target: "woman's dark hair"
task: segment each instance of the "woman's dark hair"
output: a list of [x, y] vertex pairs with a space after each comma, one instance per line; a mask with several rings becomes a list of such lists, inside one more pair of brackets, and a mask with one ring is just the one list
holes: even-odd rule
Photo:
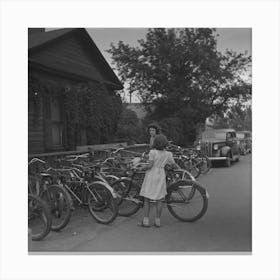
[[153, 143], [153, 148], [157, 149], [158, 150], [164, 150], [168, 145], [168, 141], [166, 137], [162, 134], [159, 134], [155, 136]]
[[160, 134], [161, 130], [160, 126], [159, 125], [155, 123], [150, 123], [152, 124], [149, 124], [147, 129], [149, 133], [149, 129], [152, 128], [154, 128], [156, 130], [156, 134]]

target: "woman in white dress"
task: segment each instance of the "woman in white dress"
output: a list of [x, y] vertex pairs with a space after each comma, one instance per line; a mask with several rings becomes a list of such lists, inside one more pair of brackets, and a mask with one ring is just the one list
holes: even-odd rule
[[153, 148], [149, 154], [149, 162], [143, 183], [141, 188], [140, 195], [144, 197], [144, 216], [142, 221], [139, 225], [146, 227], [150, 226], [149, 220], [150, 212], [150, 200], [156, 200], [156, 209], [155, 226], [160, 227], [160, 219], [162, 211], [162, 201], [167, 193], [166, 188], [166, 176], [164, 168], [166, 164], [170, 164], [176, 168], [180, 168], [174, 161], [172, 153], [165, 150], [168, 144], [167, 138], [164, 135], [160, 134], [154, 137], [153, 142]]

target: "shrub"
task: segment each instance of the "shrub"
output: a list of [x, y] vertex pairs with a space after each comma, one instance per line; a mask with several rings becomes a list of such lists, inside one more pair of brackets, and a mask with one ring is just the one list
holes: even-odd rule
[[143, 126], [137, 117], [136, 113], [133, 111], [129, 109], [123, 108], [118, 125], [116, 136], [118, 138], [126, 141], [130, 144], [140, 143], [144, 143], [146, 139], [145, 138], [145, 130]]

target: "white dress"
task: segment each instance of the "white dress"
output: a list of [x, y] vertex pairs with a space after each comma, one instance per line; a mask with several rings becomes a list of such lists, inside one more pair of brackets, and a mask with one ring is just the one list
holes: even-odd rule
[[166, 164], [173, 164], [175, 163], [171, 152], [152, 149], [149, 154], [149, 160], [153, 160], [153, 164], [152, 168], [146, 171], [145, 177], [141, 188], [140, 195], [153, 200], [158, 200], [164, 198], [167, 193], [166, 188], [166, 176], [164, 168]]

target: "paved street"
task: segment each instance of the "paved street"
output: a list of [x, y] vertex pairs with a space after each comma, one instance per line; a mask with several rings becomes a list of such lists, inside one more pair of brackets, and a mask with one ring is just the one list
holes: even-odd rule
[[210, 195], [207, 214], [201, 219], [194, 223], [183, 223], [178, 221], [171, 215], [167, 209], [163, 209], [162, 224], [162, 228], [142, 228], [137, 226], [137, 221], [141, 219], [141, 211], [135, 215], [129, 218], [119, 217], [110, 225], [102, 225], [95, 222], [87, 212], [87, 210], [81, 209], [75, 211], [69, 224], [62, 232], [51, 232], [43, 241], [35, 242], [29, 243], [29, 251], [39, 251], [98, 252], [166, 252], [170, 253], [175, 252], [187, 253], [192, 252], [230, 252], [251, 251], [251, 155], [241, 157], [240, 162], [233, 164], [230, 168], [220, 167], [213, 168], [207, 175], [200, 175], [199, 180], [207, 189]]

